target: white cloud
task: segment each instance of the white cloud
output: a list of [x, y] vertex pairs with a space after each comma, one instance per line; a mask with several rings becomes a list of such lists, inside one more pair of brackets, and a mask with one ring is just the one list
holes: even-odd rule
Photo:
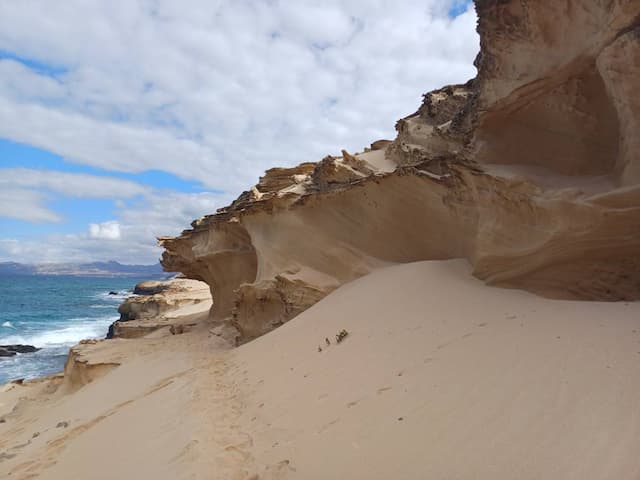
[[5, 59], [0, 62], [0, 89], [6, 96], [15, 100], [22, 100], [54, 98], [64, 95], [64, 88], [57, 80], [41, 75], [34, 75], [33, 71], [20, 63], [13, 60]]
[[[156, 237], [166, 235], [176, 235], [186, 228], [191, 220], [212, 212], [231, 201], [231, 197], [225, 194], [203, 193], [153, 192], [131, 203], [121, 202], [116, 213], [117, 219], [109, 222], [91, 224], [88, 231], [75, 234], [62, 234], [48, 235], [43, 238], [21, 239], [0, 238], [0, 261], [9, 260], [23, 262], [51, 262], [66, 261], [73, 262], [118, 260], [124, 263], [149, 264], [156, 262], [160, 256], [161, 250], [156, 243]], [[119, 239], [115, 238], [119, 233]]]
[[126, 198], [150, 192], [150, 188], [135, 182], [112, 177], [100, 176], [86, 174], [23, 168], [6, 168], [0, 170], [0, 189], [14, 187], [51, 191], [64, 194], [65, 196], [81, 198]]
[[91, 223], [89, 226], [89, 234], [90, 238], [97, 239], [115, 240], [119, 240], [121, 236], [120, 224], [115, 221], [108, 221], [99, 224]]
[[472, 61], [478, 48], [473, 10], [450, 21], [445, 12], [456, 0], [354, 1], [273, 1], [189, 0], [177, 3], [169, 0], [69, 0], [52, 10], [47, 0], [0, 2], [1, 49], [68, 69], [54, 79], [6, 60], [0, 62], [0, 136], [46, 148], [75, 162], [132, 173], [154, 168], [202, 182], [209, 187], [238, 193], [249, 186], [268, 167], [319, 159], [342, 148], [356, 150], [378, 138], [392, 136], [395, 120], [415, 110], [422, 93], [447, 83], [464, 81], [475, 75]]
[[187, 194], [157, 191], [135, 183], [111, 177], [0, 168], [0, 215], [40, 222], [58, 222], [62, 218], [46, 206], [52, 194], [78, 198], [107, 198], [116, 200], [113, 220], [119, 227], [119, 241], [105, 237], [105, 226], [96, 220], [94, 230], [30, 240], [0, 239], [0, 257], [33, 261], [113, 259], [135, 263], [155, 261], [159, 254], [154, 237], [179, 233], [193, 218], [213, 212], [253, 184], [265, 169], [318, 159], [344, 148], [354, 152], [376, 139], [393, 137], [395, 120], [416, 110], [422, 93], [446, 84], [466, 81], [476, 74], [472, 62], [477, 50], [476, 17], [472, 9], [451, 21], [446, 12], [458, 0], [307, 0], [303, 1], [265, 0], [238, 1], [230, 0], [65, 0], [52, 8], [49, 0], [0, 1], [0, 49], [54, 67], [50, 72], [43, 64], [32, 69], [14, 60], [0, 58], [0, 137], [37, 146], [65, 157], [69, 161], [112, 171], [136, 173], [157, 169], [226, 193]]
[[[0, 216], [37, 223], [55, 222], [59, 223], [65, 220], [47, 206], [54, 200], [73, 198], [102, 198], [114, 200], [114, 220], [89, 223], [85, 232], [61, 235], [48, 235], [43, 238], [17, 239], [0, 238], [0, 261], [9, 260], [28, 262], [118, 260], [130, 263], [154, 263], [161, 253], [156, 244], [156, 237], [179, 234], [193, 219], [212, 212], [231, 201], [234, 197], [227, 193], [202, 192], [198, 193], [182, 193], [169, 190], [155, 190], [132, 181], [111, 177], [46, 170], [18, 168], [0, 169]], [[17, 232], [1, 232], [5, 235]]]
[[5, 217], [32, 222], [58, 222], [62, 220], [60, 216], [43, 205], [46, 201], [46, 196], [40, 192], [16, 188], [0, 186], [0, 217]]
[[0, 169], [0, 217], [7, 217], [36, 223], [49, 222], [62, 222], [62, 217], [47, 206], [52, 198], [56, 198], [60, 196], [78, 198], [124, 199], [151, 193], [150, 188], [128, 180], [93, 175], [45, 170], [17, 168]]

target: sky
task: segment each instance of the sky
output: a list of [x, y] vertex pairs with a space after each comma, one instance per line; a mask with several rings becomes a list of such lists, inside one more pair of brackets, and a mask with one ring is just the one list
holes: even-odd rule
[[0, 1], [0, 193], [0, 260], [34, 263], [115, 260], [123, 263], [152, 264], [161, 256], [155, 237], [179, 234], [194, 219], [214, 212], [254, 185], [265, 169], [317, 160], [344, 149], [356, 153], [377, 139], [394, 139], [394, 121], [417, 110], [423, 93], [448, 84], [464, 82], [475, 76], [474, 59], [479, 48], [475, 12], [469, 0], [181, 0], [65, 0], [52, 6], [49, 0]]

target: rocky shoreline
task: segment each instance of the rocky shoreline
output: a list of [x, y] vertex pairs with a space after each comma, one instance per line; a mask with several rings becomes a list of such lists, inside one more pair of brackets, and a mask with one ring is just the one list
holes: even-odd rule
[[[130, 343], [125, 348], [121, 341], [135, 339], [143, 343], [143, 337], [158, 338], [184, 334], [200, 324], [208, 323], [209, 313], [212, 303], [209, 287], [202, 282], [178, 277], [160, 281], [150, 280], [137, 283], [132, 291], [133, 295], [124, 300], [118, 308], [121, 318], [110, 325], [105, 339], [85, 339], [70, 348], [63, 372], [29, 380], [15, 379], [0, 387], [6, 388], [10, 385], [18, 385], [26, 387], [38, 385], [47, 385], [53, 390], [74, 391], [104, 375], [132, 356]], [[31, 345], [0, 345], [0, 358], [7, 358], [22, 354], [35, 353], [41, 349]], [[217, 336], [226, 338], [230, 342], [235, 331], [223, 335], [218, 328]]]
[[40, 349], [34, 346], [30, 345], [25, 345], [20, 344], [16, 345], [0, 345], [0, 357], [11, 357], [17, 355], [17, 354], [32, 353], [39, 351]]
[[[212, 303], [209, 287], [204, 283], [199, 281], [176, 277], [171, 279], [160, 281], [151, 280], [140, 282], [132, 289], [133, 295], [123, 301], [118, 308], [120, 318], [109, 326], [105, 340], [139, 338], [164, 329], [169, 334], [183, 334], [198, 323], [194, 318], [208, 317], [208, 313]], [[88, 351], [96, 348], [103, 342], [100, 340], [84, 340], [70, 348], [68, 358], [64, 370], [68, 375], [79, 376], [73, 370], [79, 368], [86, 370], [84, 363], [78, 358], [87, 356]], [[19, 344], [15, 345], [0, 345], [0, 358], [11, 358], [21, 354], [30, 354], [42, 350], [36, 346]], [[45, 376], [31, 381], [41, 381], [50, 378]], [[24, 379], [17, 379], [10, 383], [18, 382], [23, 383]], [[82, 373], [79, 377], [87, 377]]]
[[164, 281], [146, 281], [138, 283], [133, 290], [134, 295], [126, 299], [118, 308], [120, 319], [110, 325], [106, 338], [137, 338], [164, 328], [172, 329], [184, 329], [193, 326], [189, 320], [190, 316], [204, 311], [208, 312], [212, 305], [211, 294], [208, 285], [203, 282], [182, 278], [175, 278]]

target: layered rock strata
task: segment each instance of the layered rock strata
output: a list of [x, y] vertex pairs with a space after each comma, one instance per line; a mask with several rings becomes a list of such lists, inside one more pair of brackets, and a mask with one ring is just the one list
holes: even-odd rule
[[95, 340], [84, 340], [79, 343], [70, 349], [65, 365], [62, 385], [66, 392], [72, 392], [93, 381], [105, 375], [122, 363], [124, 357], [117, 352], [114, 354], [114, 350], [107, 350], [106, 346], [103, 341]]
[[269, 170], [256, 185], [229, 206], [193, 222], [191, 228], [175, 238], [161, 238], [164, 268], [207, 283], [215, 302], [212, 317], [231, 320], [241, 333], [241, 340], [249, 340], [292, 318], [340, 285], [389, 263], [466, 257], [473, 265], [475, 275], [490, 284], [521, 288], [551, 297], [596, 300], [634, 300], [640, 298], [640, 157], [640, 0], [574, 2], [570, 0], [476, 0], [482, 48], [476, 60], [478, 77], [464, 85], [455, 85], [426, 94], [419, 111], [397, 122], [398, 135], [393, 142], [376, 142], [362, 153], [327, 157], [320, 162]]
[[182, 331], [190, 325], [190, 316], [210, 309], [212, 304], [209, 286], [199, 281], [182, 278], [175, 278], [167, 281], [145, 281], [136, 285], [134, 292], [139, 294], [128, 298], [119, 306], [120, 319], [110, 326], [107, 338], [135, 338], [143, 336], [162, 328], [173, 328]]

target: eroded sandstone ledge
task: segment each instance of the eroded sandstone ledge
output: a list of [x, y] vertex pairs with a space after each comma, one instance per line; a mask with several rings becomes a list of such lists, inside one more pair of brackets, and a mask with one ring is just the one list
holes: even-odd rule
[[190, 317], [210, 309], [212, 304], [211, 296], [208, 286], [202, 282], [183, 278], [174, 278], [169, 280], [159, 281], [145, 281], [136, 285], [134, 291], [137, 295], [129, 297], [119, 307], [120, 319], [112, 324], [109, 328], [107, 338], [135, 338], [144, 336], [160, 329], [172, 328], [182, 331], [191, 325]]
[[257, 185], [217, 213], [194, 221], [178, 238], [161, 238], [164, 268], [208, 283], [214, 300], [213, 318], [231, 320], [241, 333], [241, 340], [249, 340], [287, 321], [342, 284], [389, 263], [466, 257], [473, 265], [475, 275], [491, 284], [521, 288], [551, 297], [597, 300], [632, 300], [640, 298], [640, 91], [640, 0], [596, 2], [501, 0], [476, 0], [482, 49], [477, 59], [478, 78], [426, 94], [419, 111], [397, 122], [398, 135], [393, 142], [376, 142], [365, 152], [325, 158], [321, 162], [268, 170]]

